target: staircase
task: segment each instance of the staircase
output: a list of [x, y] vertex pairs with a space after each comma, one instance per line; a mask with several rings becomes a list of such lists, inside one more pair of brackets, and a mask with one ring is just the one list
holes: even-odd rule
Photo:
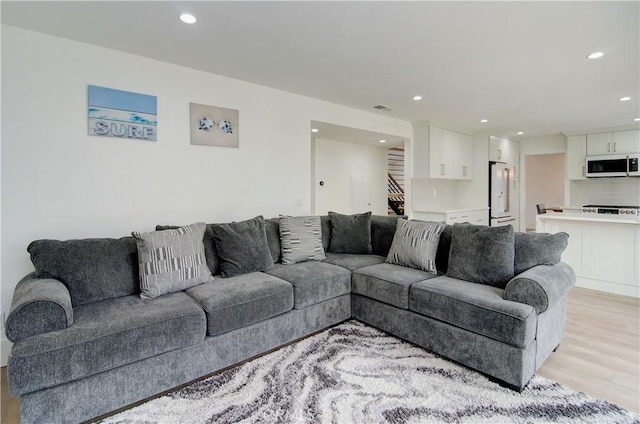
[[404, 215], [404, 204], [405, 202], [404, 191], [402, 188], [391, 174], [388, 174], [388, 206], [390, 210], [388, 215]]
[[404, 149], [400, 148], [392, 148], [388, 150], [388, 215], [404, 215], [405, 196], [404, 189]]

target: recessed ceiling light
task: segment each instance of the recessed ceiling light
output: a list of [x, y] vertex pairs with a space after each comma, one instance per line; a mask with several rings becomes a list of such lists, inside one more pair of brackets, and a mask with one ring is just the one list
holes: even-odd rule
[[640, 118], [634, 118], [633, 121], [635, 122], [639, 122], [640, 120]]
[[516, 135], [522, 135], [525, 133], [521, 131], [520, 131], [516, 133], [518, 134]]
[[595, 59], [600, 58], [604, 56], [604, 53], [602, 52], [594, 52], [586, 56], [590, 59]]
[[386, 140], [382, 139], [378, 141], [381, 143], [386, 143]]
[[312, 133], [316, 133], [320, 131], [316, 128], [312, 128], [311, 131]]
[[482, 123], [486, 123], [489, 121], [486, 119], [481, 119], [480, 122]]
[[180, 20], [184, 22], [185, 23], [192, 24], [196, 23], [197, 19], [193, 15], [186, 13], [180, 15]]
[[627, 101], [631, 100], [631, 97], [625, 96], [626, 97], [622, 97], [618, 100], [625, 102], [623, 101]]
[[418, 95], [417, 95], [413, 97], [413, 100], [416, 101], [422, 100], [422, 96]]

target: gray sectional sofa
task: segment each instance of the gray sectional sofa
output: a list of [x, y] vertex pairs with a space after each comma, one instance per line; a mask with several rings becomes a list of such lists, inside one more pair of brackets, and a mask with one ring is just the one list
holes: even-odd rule
[[[118, 239], [37, 240], [28, 247], [36, 270], [17, 284], [6, 328], [8, 338], [14, 342], [8, 363], [9, 391], [21, 397], [21, 419], [23, 423], [78, 422], [96, 417], [199, 378], [351, 318], [365, 322], [488, 375], [513, 388], [522, 388], [563, 338], [567, 292], [576, 279], [572, 269], [558, 260], [567, 240], [561, 236], [514, 234], [510, 226], [500, 230], [471, 225], [441, 226], [435, 239], [435, 273], [391, 262], [390, 248], [396, 248], [396, 228], [415, 221], [365, 214], [350, 216], [334, 214], [320, 217], [322, 248], [315, 246], [315, 254], [290, 265], [290, 246], [285, 244], [279, 218], [264, 220], [260, 217], [238, 224], [207, 225], [202, 237], [206, 267], [215, 277], [190, 287], [147, 298], [141, 292], [139, 254], [141, 236]], [[157, 227], [157, 231], [173, 231], [176, 227]]]

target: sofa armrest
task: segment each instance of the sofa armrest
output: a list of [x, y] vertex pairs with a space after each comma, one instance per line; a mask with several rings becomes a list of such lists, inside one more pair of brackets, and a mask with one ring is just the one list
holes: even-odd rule
[[535, 308], [537, 313], [542, 313], [551, 305], [566, 295], [570, 287], [575, 284], [576, 278], [574, 270], [567, 264], [561, 262], [554, 265], [539, 265], [531, 268], [517, 275], [507, 283], [504, 293], [504, 299], [512, 301], [527, 304]]
[[47, 278], [36, 278], [35, 274], [31, 273], [23, 278], [17, 285], [15, 289], [10, 311], [6, 323], [6, 337], [13, 342], [35, 335], [67, 328], [73, 323], [73, 311], [69, 291], [63, 283], [55, 279]]

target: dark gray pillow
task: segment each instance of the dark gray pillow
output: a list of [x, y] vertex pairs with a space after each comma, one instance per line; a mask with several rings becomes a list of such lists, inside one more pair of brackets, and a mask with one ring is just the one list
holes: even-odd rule
[[504, 288], [508, 282], [514, 275], [514, 232], [512, 226], [490, 227], [481, 225], [461, 224], [454, 224], [453, 228], [447, 275], [453, 278]]
[[391, 216], [371, 215], [371, 239], [372, 253], [378, 255], [386, 257], [392, 244], [396, 230], [396, 227], [398, 218], [407, 218], [407, 216]]
[[279, 263], [281, 260], [281, 254], [280, 231], [280, 218], [271, 218], [269, 219], [265, 219], [265, 226], [267, 241], [271, 254], [274, 263]]
[[371, 212], [349, 215], [345, 215], [333, 212], [328, 212], [331, 224], [331, 239], [329, 247], [329, 251], [335, 253], [364, 254], [372, 254], [371, 237]]
[[102, 300], [126, 296], [140, 293], [138, 274], [138, 253], [135, 239], [130, 236], [118, 239], [87, 239], [62, 241], [54, 240], [38, 240], [31, 243], [27, 249], [31, 256], [31, 260], [35, 268], [35, 275], [40, 278], [53, 278], [59, 280], [66, 286], [70, 293], [72, 305], [77, 306]]
[[[213, 229], [211, 224], [206, 224], [206, 227], [203, 239], [206, 263], [210, 270], [212, 275], [220, 275], [220, 267], [219, 260], [213, 238]], [[180, 226], [155, 225], [156, 231], [171, 230], [180, 228]]]
[[262, 215], [249, 220], [224, 224], [212, 224], [214, 240], [220, 261], [221, 275], [226, 278], [248, 273], [262, 271], [273, 268], [274, 264], [267, 241], [265, 223]]
[[515, 252], [514, 273], [517, 275], [537, 265], [554, 265], [560, 262], [562, 253], [567, 247], [569, 234], [562, 232], [553, 234], [545, 233], [523, 233], [517, 232], [514, 234], [515, 246]]

